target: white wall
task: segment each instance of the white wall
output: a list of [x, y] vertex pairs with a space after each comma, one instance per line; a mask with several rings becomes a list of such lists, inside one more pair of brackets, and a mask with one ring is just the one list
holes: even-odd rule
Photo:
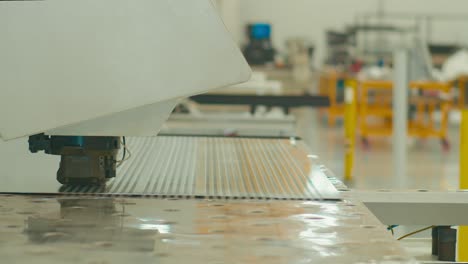
[[[348, 23], [352, 23], [357, 13], [377, 11], [379, 0], [219, 0], [224, 4], [233, 5], [237, 7], [224, 9], [223, 17], [230, 17], [227, 26], [234, 36], [240, 43], [244, 42], [244, 25], [250, 22], [269, 22], [273, 24], [273, 41], [275, 46], [281, 50], [284, 49], [285, 40], [290, 37], [303, 36], [316, 43], [318, 51], [317, 61], [321, 61], [323, 56], [324, 38], [324, 30], [329, 29], [341, 29]], [[383, 0], [385, 12], [401, 12], [426, 14], [431, 13], [452, 13], [465, 14], [468, 19], [468, 0]], [[461, 23], [447, 22], [438, 22], [434, 24], [432, 39], [437, 42], [456, 42], [468, 44], [468, 20]], [[239, 11], [238, 15], [231, 15]]]
[[230, 32], [233, 38], [236, 42], [241, 43], [243, 39], [243, 32], [244, 24], [241, 17], [241, 2], [238, 0], [217, 0], [215, 3], [222, 18], [226, 26]]

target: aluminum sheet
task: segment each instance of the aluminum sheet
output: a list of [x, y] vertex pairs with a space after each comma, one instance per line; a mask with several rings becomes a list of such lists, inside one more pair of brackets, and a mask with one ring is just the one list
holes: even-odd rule
[[105, 188], [85, 186], [60, 187], [55, 181], [55, 175], [46, 175], [36, 184], [28, 184], [30, 179], [39, 177], [35, 175], [17, 175], [0, 187], [0, 192], [41, 193], [88, 193], [119, 195], [162, 196], [201, 198], [210, 197], [240, 199], [256, 198], [263, 199], [339, 199], [339, 193], [327, 178], [325, 167], [319, 163], [315, 156], [311, 154], [300, 140], [280, 139], [201, 137], [160, 136], [143, 138], [127, 138], [127, 145], [132, 155], [118, 170], [117, 177], [109, 181]]
[[382, 224], [360, 203], [351, 201], [304, 201], [204, 200], [124, 198], [16, 196], [0, 196], [0, 254], [2, 263], [33, 263], [37, 264], [74, 263], [80, 264], [123, 263], [266, 263], [270, 264], [291, 263], [319, 263], [323, 264], [356, 263], [390, 264], [397, 263], [414, 264]]

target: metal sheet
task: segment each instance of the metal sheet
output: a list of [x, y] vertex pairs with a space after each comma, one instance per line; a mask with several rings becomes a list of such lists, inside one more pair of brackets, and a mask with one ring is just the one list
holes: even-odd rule
[[[129, 140], [128, 145], [132, 152], [131, 162], [124, 163], [120, 172], [120, 176], [108, 183], [106, 193], [202, 197], [247, 198], [320, 199], [338, 199], [338, 191], [329, 188], [333, 186], [326, 179], [318, 164], [314, 164], [308, 158], [304, 148], [291, 144], [290, 140], [270, 139], [187, 137], [158, 137], [156, 138], [133, 138]], [[66, 191], [79, 192], [88, 190], [78, 190], [70, 189]]]
[[251, 198], [274, 199], [339, 199], [339, 194], [325, 174], [326, 170], [309, 152], [300, 140], [278, 139], [193, 137], [166, 137], [131, 138], [127, 139], [128, 148], [132, 154], [131, 158], [120, 167], [116, 178], [108, 182], [105, 189], [94, 187], [60, 187], [55, 182], [55, 175], [47, 175], [42, 184], [34, 185], [27, 184], [28, 180], [36, 175], [16, 175], [0, 187], [0, 192], [43, 193], [47, 192], [88, 193], [99, 193], [129, 195], [201, 197], [211, 197], [241, 199]]
[[295, 263], [386, 263], [414, 263], [385, 229], [367, 210], [362, 204], [352, 202], [310, 201], [194, 200], [115, 198], [56, 197], [0, 196], [0, 254], [2, 263], [99, 263]]

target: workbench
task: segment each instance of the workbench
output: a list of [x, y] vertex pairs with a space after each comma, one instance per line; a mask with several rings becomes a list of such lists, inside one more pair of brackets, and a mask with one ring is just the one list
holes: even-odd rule
[[[0, 202], [0, 255], [5, 263], [62, 263], [66, 262], [85, 263], [266, 263], [414, 263], [381, 223], [360, 201], [341, 197], [341, 192], [347, 190], [326, 168], [301, 140], [295, 139], [184, 137], [127, 138], [128, 148], [133, 154], [119, 169], [117, 178], [108, 182], [106, 188], [60, 186], [55, 182], [54, 175], [18, 175], [10, 180], [2, 175]], [[41, 176], [40, 180], [27, 181], [37, 176]]]

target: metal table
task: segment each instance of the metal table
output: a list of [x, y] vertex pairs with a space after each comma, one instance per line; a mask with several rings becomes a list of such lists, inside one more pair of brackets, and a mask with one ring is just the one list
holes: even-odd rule
[[316, 201], [203, 200], [101, 197], [78, 197], [4, 196], [0, 197], [0, 256], [4, 263], [102, 263], [291, 263], [413, 263], [378, 221], [369, 213], [363, 205], [350, 202]]
[[2, 181], [0, 199], [0, 254], [2, 262], [9, 263], [131, 263], [308, 263], [415, 263], [406, 254], [381, 223], [359, 201], [342, 199], [337, 189], [344, 188], [340, 182], [330, 177], [327, 171], [299, 139], [214, 138], [200, 137], [156, 137], [152, 138], [129, 138], [127, 144], [133, 155], [119, 170], [119, 174], [105, 189], [61, 187], [56, 185], [53, 175], [43, 178], [43, 184], [27, 185], [27, 175], [15, 175], [15, 180]]

